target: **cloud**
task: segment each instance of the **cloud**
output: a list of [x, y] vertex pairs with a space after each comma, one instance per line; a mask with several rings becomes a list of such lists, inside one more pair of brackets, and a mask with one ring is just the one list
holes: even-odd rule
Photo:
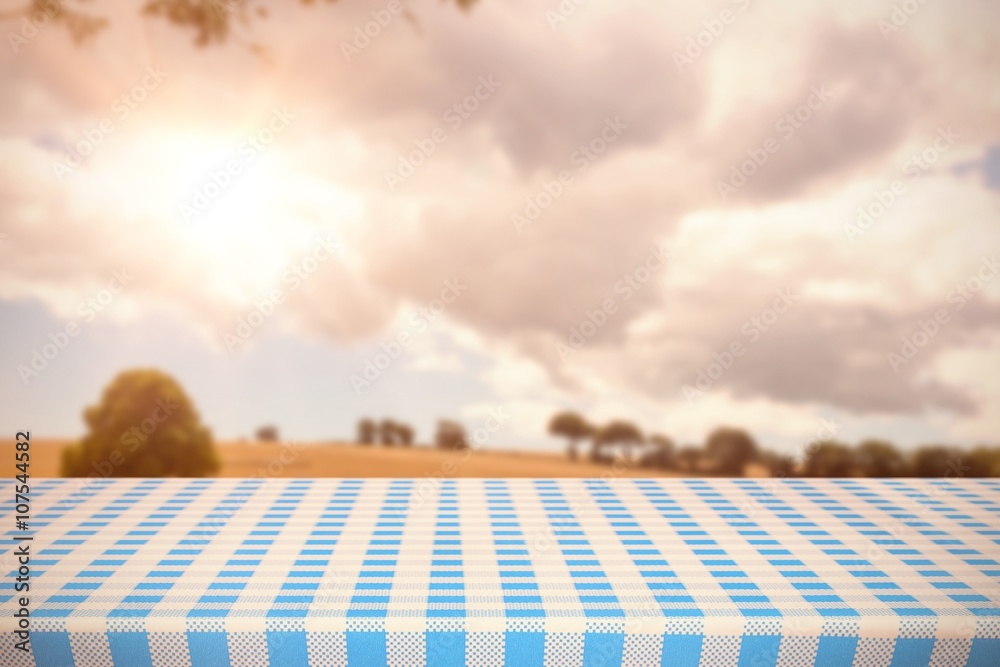
[[975, 172], [980, 173], [984, 187], [1000, 191], [1000, 145], [993, 145], [986, 148], [981, 159], [968, 161], [954, 166], [953, 171], [957, 174], [965, 174], [969, 172]]
[[[541, 361], [565, 388], [579, 388], [589, 376], [600, 377], [618, 387], [668, 399], [682, 397], [685, 385], [746, 400], [761, 398], [788, 404], [837, 406], [857, 414], [926, 414], [937, 409], [971, 417], [984, 407], [978, 398], [959, 385], [934, 378], [928, 371], [948, 351], [979, 345], [998, 329], [1000, 281], [994, 281], [996, 255], [978, 251], [1000, 245], [1000, 236], [991, 221], [998, 200], [989, 192], [942, 174], [911, 190], [858, 245], [848, 242], [841, 225], [854, 219], [856, 195], [851, 189], [819, 200], [748, 211], [719, 210], [686, 216], [671, 237], [672, 263], [646, 307], [614, 326], [621, 336], [608, 340], [595, 335], [567, 363], [554, 352], [556, 344], [567, 340], [559, 328], [523, 341], [522, 351]], [[914, 356], [894, 364], [889, 354], [904, 355], [903, 345], [943, 310], [945, 320]], [[960, 202], [955, 211], [963, 220], [965, 232], [957, 236], [949, 220], [937, 214], [943, 201]], [[926, 263], [927, 247], [949, 246], [954, 262]], [[898, 234], [923, 239], [924, 245], [898, 246]], [[699, 385], [700, 375], [717, 372], [718, 361], [731, 366]], [[736, 342], [743, 348], [740, 356], [721, 362]], [[779, 303], [788, 295], [792, 304]]]
[[[800, 194], [817, 183], [848, 175], [858, 168], [883, 160], [908, 137], [913, 127], [933, 112], [940, 91], [928, 86], [929, 71], [923, 56], [904, 41], [887, 41], [869, 29], [826, 25], [816, 29], [807, 53], [803, 54], [798, 80], [785, 88], [765, 109], [758, 110], [755, 117], [764, 129], [763, 136], [746, 144], [747, 148], [759, 146], [770, 136], [781, 145], [780, 153], [747, 183], [746, 194], [754, 199], [768, 201]], [[731, 157], [730, 164], [747, 158], [741, 152]], [[725, 146], [720, 146], [720, 154], [726, 154]]]
[[[335, 235], [345, 251], [288, 294], [276, 321], [285, 329], [343, 344], [389, 336], [401, 313], [434, 300], [449, 279], [469, 285], [444, 313], [448, 321], [477, 337], [484, 355], [514, 359], [551, 390], [545, 401], [619, 393], [647, 406], [684, 404], [682, 389], [736, 340], [748, 345], [746, 353], [712, 384], [707, 402], [759, 406], [808, 424], [818, 404], [860, 414], [920, 415], [940, 411], [968, 420], [995, 406], [993, 394], [977, 392], [961, 372], [938, 378], [931, 371], [958, 350], [975, 348], [984, 368], [996, 353], [981, 343], [996, 332], [1000, 280], [985, 287], [914, 359], [894, 372], [886, 356], [948, 300], [946, 296], [997, 243], [997, 192], [961, 175], [973, 153], [990, 187], [999, 132], [990, 100], [976, 87], [993, 61], [963, 45], [949, 50], [916, 29], [883, 40], [867, 7], [786, 11], [760, 6], [727, 30], [695, 65], [681, 72], [671, 59], [704, 9], [627, 6], [579, 16], [553, 32], [535, 5], [482, 3], [470, 15], [436, 7], [414, 9], [418, 27], [400, 17], [348, 63], [339, 49], [369, 17], [367, 9], [338, 6], [281, 12], [258, 28], [270, 54], [262, 61], [237, 50], [195, 51], [184, 40], [166, 36], [150, 50], [172, 74], [65, 182], [53, 178], [52, 160], [103, 115], [148, 63], [142, 59], [102, 78], [100, 54], [73, 49], [48, 33], [16, 60], [0, 55], [0, 96], [13, 102], [0, 113], [0, 218], [9, 237], [0, 247], [2, 299], [38, 298], [65, 314], [123, 265], [137, 274], [128, 312], [166, 309], [217, 339], [301, 261], [318, 236]], [[296, 120], [191, 226], [179, 224], [177, 210], [275, 106], [292, 108]], [[920, 173], [857, 240], [843, 230], [903, 173], [902, 163], [933, 141], [936, 128], [955, 124], [961, 139], [932, 169]], [[715, 184], [771, 137], [781, 148], [729, 198], [722, 200]], [[384, 176], [439, 126], [447, 135], [397, 188], [389, 189]], [[803, 298], [751, 345], [743, 325], [769, 307], [784, 289]], [[456, 127], [444, 115], [490, 75], [502, 84]], [[777, 123], [808, 100], [814, 86], [830, 93], [788, 137]], [[580, 146], [602, 137], [611, 118], [625, 125], [593, 158], [580, 159]], [[455, 369], [457, 356], [442, 348], [413, 370]], [[944, 20], [941, 34], [981, 29], [971, 13]], [[558, 351], [595, 317], [601, 321], [568, 360]], [[99, 39], [112, 53], [130, 41], [113, 30]], [[650, 269], [650, 254], [665, 247], [672, 253], [666, 264]], [[52, 65], [71, 61], [70, 75]]]

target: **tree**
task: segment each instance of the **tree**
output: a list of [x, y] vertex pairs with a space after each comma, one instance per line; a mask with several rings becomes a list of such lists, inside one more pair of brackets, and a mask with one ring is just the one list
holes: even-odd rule
[[759, 458], [769, 471], [772, 476], [779, 478], [785, 478], [794, 476], [796, 471], [796, 462], [794, 457], [788, 454], [775, 452], [768, 450], [762, 451]]
[[397, 423], [396, 428], [396, 433], [399, 443], [406, 448], [412, 445], [415, 433], [413, 428], [407, 424], [403, 423]]
[[[164, 19], [176, 27], [193, 29], [195, 33], [195, 44], [200, 47], [225, 43], [231, 32], [234, 22], [245, 26], [253, 19], [264, 19], [270, 13], [260, 0], [145, 0], [139, 5], [141, 15]], [[19, 10], [4, 12], [0, 18], [31, 17], [40, 12], [54, 22], [64, 24], [77, 44], [92, 38], [110, 24], [105, 17], [71, 8], [62, 0], [25, 0], [24, 6]], [[455, 0], [456, 5], [463, 10], [469, 9], [477, 0]], [[403, 9], [402, 13], [412, 22], [416, 20], [408, 10]], [[299, 0], [301, 5], [313, 5], [315, 0]], [[259, 44], [251, 44], [251, 48], [256, 51], [263, 50]]]
[[570, 460], [576, 460], [578, 455], [577, 450], [577, 444], [580, 439], [591, 437], [594, 432], [594, 427], [590, 424], [578, 413], [570, 411], [559, 412], [551, 418], [548, 427], [549, 434], [568, 438], [567, 452]]
[[846, 477], [851, 476], [854, 470], [854, 459], [850, 446], [834, 441], [822, 441], [810, 445], [802, 467], [802, 476], [826, 478], [833, 477]]
[[397, 424], [392, 420], [387, 418], [382, 420], [378, 427], [379, 439], [381, 444], [385, 446], [391, 446], [395, 445]]
[[855, 465], [864, 477], [883, 478], [904, 477], [909, 473], [906, 459], [895, 446], [888, 442], [879, 440], [870, 439], [862, 442], [855, 451]]
[[258, 428], [255, 432], [255, 436], [259, 441], [266, 442], [274, 442], [279, 439], [278, 428], [272, 425], [266, 425]]
[[976, 447], [967, 455], [963, 461], [969, 468], [968, 473], [969, 477], [1000, 477], [1000, 448], [980, 445]]
[[99, 403], [86, 409], [83, 416], [89, 431], [81, 441], [65, 449], [62, 454], [61, 474], [68, 477], [92, 476], [95, 472], [104, 477], [201, 477], [218, 473], [220, 461], [208, 428], [203, 425], [191, 401], [177, 381], [167, 374], [155, 369], [135, 369], [119, 373], [105, 389]]
[[436, 446], [441, 449], [452, 450], [467, 449], [468, 445], [464, 427], [456, 422], [445, 420], [439, 420], [437, 426], [437, 431], [435, 437]]
[[682, 469], [688, 472], [693, 472], [697, 470], [700, 461], [702, 457], [702, 452], [700, 448], [694, 445], [687, 445], [679, 449], [677, 460]]
[[675, 452], [675, 446], [673, 441], [667, 436], [660, 434], [653, 434], [648, 439], [649, 444], [652, 445], [652, 451], [647, 454], [643, 459], [643, 463], [648, 466], [663, 469], [671, 469], [676, 467]]
[[611, 445], [624, 445], [626, 458], [629, 457], [631, 445], [641, 444], [644, 440], [644, 436], [638, 427], [628, 421], [616, 420], [597, 430], [594, 438], [591, 458], [596, 461], [607, 460], [603, 453], [604, 447]]
[[375, 442], [377, 426], [374, 421], [368, 418], [363, 418], [358, 423], [358, 443], [365, 446], [373, 444]]
[[741, 429], [723, 427], [717, 429], [711, 433], [706, 443], [706, 455], [714, 460], [714, 468], [717, 473], [732, 476], [742, 476], [746, 464], [758, 458], [758, 448], [756, 443], [748, 433]]
[[956, 448], [942, 445], [921, 446], [913, 453], [913, 476], [924, 478], [950, 476], [958, 476], [968, 471], [963, 471], [961, 462], [962, 452]]

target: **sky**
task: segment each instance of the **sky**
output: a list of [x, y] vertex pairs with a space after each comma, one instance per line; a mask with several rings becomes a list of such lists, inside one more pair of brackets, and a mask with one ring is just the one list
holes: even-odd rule
[[178, 378], [218, 438], [248, 437], [261, 424], [275, 424], [287, 439], [350, 439], [361, 416], [402, 419], [427, 442], [438, 418], [458, 419], [470, 430], [500, 421], [486, 448], [562, 449], [544, 429], [554, 411], [576, 409], [598, 424], [620, 417], [684, 443], [698, 443], [720, 424], [746, 428], [764, 445], [792, 453], [817, 437], [885, 438], [902, 445], [996, 443], [1000, 416], [1000, 50], [994, 37], [1000, 6], [992, 2], [633, 2], [479, 1], [469, 10], [431, 1], [268, 5], [268, 15], [237, 24], [226, 42], [198, 48], [193, 31], [140, 16], [133, 3], [101, 0], [86, 7], [109, 18], [109, 28], [78, 47], [61, 24], [5, 21], [0, 74], [0, 421], [41, 436], [74, 437], [83, 433], [82, 412], [120, 370], [153, 365]]

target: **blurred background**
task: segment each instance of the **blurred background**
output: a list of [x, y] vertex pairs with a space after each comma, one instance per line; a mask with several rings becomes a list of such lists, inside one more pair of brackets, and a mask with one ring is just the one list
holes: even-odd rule
[[35, 476], [237, 475], [346, 476], [849, 475], [1000, 476], [1000, 227], [1000, 49], [994, 40], [1000, 5], [983, 0], [947, 3], [758, 1], [678, 2], [405, 0], [276, 2], [265, 0], [3, 0], [0, 9], [0, 416], [11, 451], [15, 429], [32, 431]]

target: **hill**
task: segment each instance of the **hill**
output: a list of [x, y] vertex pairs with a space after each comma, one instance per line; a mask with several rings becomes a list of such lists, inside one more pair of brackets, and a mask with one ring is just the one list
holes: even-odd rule
[[[231, 441], [218, 443], [222, 464], [221, 477], [424, 477], [428, 476], [465, 477], [599, 477], [606, 474], [635, 477], [676, 476], [659, 470], [631, 466], [616, 473], [608, 466], [585, 461], [571, 462], [562, 454], [488, 450], [473, 451], [467, 455], [462, 452], [445, 451], [419, 446], [410, 448], [373, 446], [367, 447], [343, 443], [256, 443]], [[60, 451], [68, 444], [68, 440], [32, 439], [30, 475], [35, 478], [59, 476]], [[6, 439], [0, 446], [0, 460], [14, 461], [14, 442]], [[108, 471], [112, 465], [106, 461], [100, 470]]]

